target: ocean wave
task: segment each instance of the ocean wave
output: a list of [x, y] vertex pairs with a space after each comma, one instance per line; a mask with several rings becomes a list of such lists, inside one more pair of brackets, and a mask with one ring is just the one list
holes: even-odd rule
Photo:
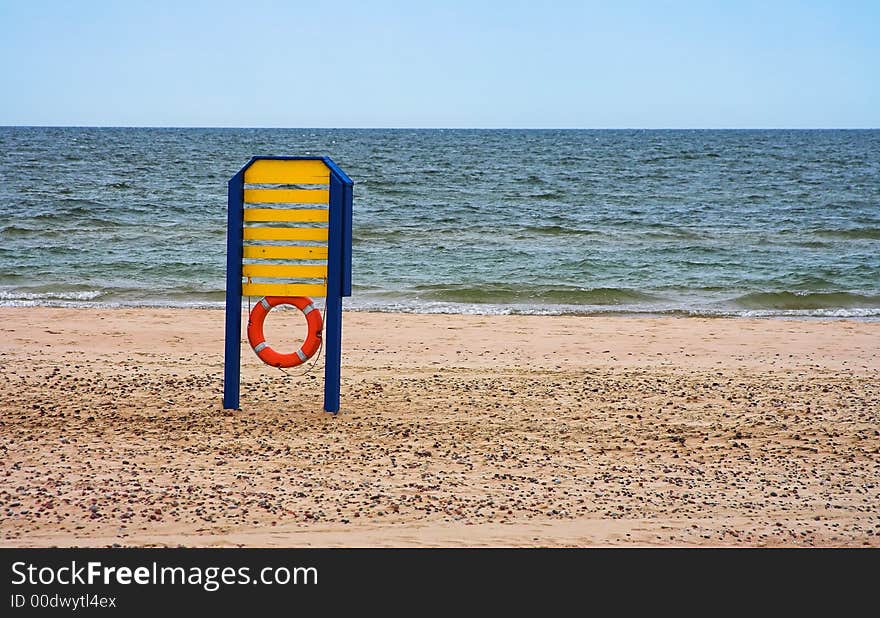
[[823, 237], [840, 239], [861, 240], [880, 240], [880, 228], [872, 227], [866, 227], [864, 228], [836, 229], [830, 229], [814, 230], [813, 233]]
[[736, 312], [732, 314], [734, 317], [757, 318], [778, 318], [782, 317], [787, 318], [820, 318], [843, 319], [880, 319], [880, 308], [829, 308], [825, 309], [797, 310], [755, 310]]
[[832, 244], [827, 242], [819, 241], [803, 240], [805, 241], [797, 241], [790, 243], [793, 245], [805, 248], [812, 249], [825, 249], [829, 248], [833, 246]]
[[693, 231], [680, 228], [670, 228], [666, 229], [656, 229], [638, 230], [633, 233], [640, 238], [665, 239], [703, 239], [704, 235]]
[[518, 192], [507, 192], [501, 195], [505, 199], [527, 200], [546, 201], [551, 201], [558, 200], [565, 198], [566, 194], [564, 192], [555, 190], [548, 190], [550, 191], [530, 192], [526, 192], [522, 191]]
[[1, 227], [0, 228], [0, 233], [9, 238], [21, 236], [28, 236], [34, 234], [44, 235], [48, 231], [43, 228], [34, 229], [12, 223]]
[[[863, 321], [880, 321], [880, 307], [870, 308], [863, 307], [808, 309], [736, 309], [716, 307], [697, 307], [689, 308], [671, 305], [633, 304], [612, 306], [606, 305], [469, 303], [442, 301], [428, 301], [408, 298], [390, 299], [356, 296], [345, 301], [345, 311], [390, 313], [457, 315], [499, 315], [609, 317], [691, 317], [712, 318], [851, 319]], [[32, 299], [0, 297], [0, 307], [46, 307], [106, 309], [129, 308], [162, 309], [166, 308], [223, 310], [225, 303], [221, 300], [213, 300], [207, 297], [170, 295], [165, 297], [129, 299], [114, 299], [108, 296], [89, 300], [46, 298]], [[319, 299], [318, 305], [323, 311], [323, 304]]]
[[202, 301], [198, 300], [184, 301], [178, 301], [166, 299], [144, 299], [136, 301], [107, 301], [92, 302], [72, 300], [0, 300], [0, 307], [49, 307], [53, 308], [94, 309], [148, 308], [190, 309], [223, 309], [226, 303], [215, 301]]
[[718, 308], [687, 308], [670, 306], [648, 305], [643, 306], [633, 305], [611, 307], [607, 306], [561, 305], [531, 305], [523, 304], [513, 305], [415, 301], [402, 299], [396, 302], [383, 301], [379, 302], [353, 298], [345, 307], [346, 311], [358, 311], [391, 313], [458, 315], [531, 315], [546, 316], [561, 315], [591, 317], [690, 317], [713, 318], [774, 318], [797, 319], [851, 319], [873, 321], [880, 320], [880, 308], [845, 308], [812, 310], [734, 310]]
[[880, 308], [880, 295], [868, 295], [846, 292], [814, 292], [810, 293], [800, 292], [780, 291], [782, 292], [753, 292], [733, 299], [734, 303], [743, 308], [753, 310], [834, 310], [850, 308]]
[[82, 209], [78, 207], [71, 211], [62, 210], [54, 212], [44, 212], [35, 214], [27, 218], [28, 221], [33, 221], [37, 222], [42, 226], [51, 226], [62, 225], [69, 228], [87, 229], [90, 227], [115, 227], [122, 224], [109, 218], [102, 216], [95, 212]]
[[443, 284], [414, 286], [413, 292], [421, 299], [463, 303], [483, 303], [506, 304], [529, 303], [587, 305], [620, 305], [657, 301], [656, 295], [625, 288], [582, 288], [571, 286], [513, 285], [495, 283], [479, 285], [461, 285]]
[[163, 290], [129, 287], [110, 287], [99, 289], [50, 290], [30, 287], [0, 289], [0, 306], [185, 306], [222, 304], [225, 299], [225, 291], [206, 285], [181, 285]]
[[55, 200], [56, 204], [60, 206], [68, 212], [76, 214], [89, 212], [94, 209], [106, 209], [110, 208], [110, 204], [92, 199], [82, 198], [74, 198], [66, 197]]
[[536, 234], [555, 236], [564, 236], [568, 235], [579, 236], [588, 236], [601, 235], [601, 232], [595, 230], [574, 228], [557, 225], [533, 225], [524, 227], [524, 231]]
[[699, 153], [689, 152], [682, 152], [678, 153], [651, 156], [642, 159], [638, 162], [644, 164], [649, 164], [679, 160], [687, 161], [698, 160], [704, 158], [721, 158], [720, 154], [712, 152], [703, 152]]
[[104, 295], [104, 292], [97, 290], [73, 291], [36, 291], [32, 292], [21, 290], [0, 290], [0, 305], [15, 301], [73, 301], [89, 301], [97, 299]]

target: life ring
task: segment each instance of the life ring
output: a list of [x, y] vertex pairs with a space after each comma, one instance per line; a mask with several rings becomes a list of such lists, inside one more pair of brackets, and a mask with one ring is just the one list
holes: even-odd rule
[[[254, 351], [263, 362], [271, 366], [282, 368], [290, 368], [301, 364], [313, 356], [321, 346], [323, 321], [320, 311], [314, 306], [312, 299], [305, 297], [288, 297], [268, 296], [260, 300], [253, 308], [249, 316], [247, 332], [249, 342]], [[263, 328], [265, 319], [271, 309], [279, 305], [293, 305], [302, 311], [306, 318], [308, 327], [308, 335], [301, 348], [294, 353], [284, 354], [275, 351], [266, 343]]]

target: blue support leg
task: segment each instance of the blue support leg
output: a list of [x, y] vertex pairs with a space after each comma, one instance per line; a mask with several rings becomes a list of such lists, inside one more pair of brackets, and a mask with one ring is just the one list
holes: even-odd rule
[[340, 410], [341, 353], [342, 325], [342, 305], [340, 296], [328, 296], [325, 313], [325, 372], [324, 397], [324, 410], [334, 414]]
[[345, 186], [335, 173], [331, 173], [330, 182], [329, 211], [328, 266], [325, 318], [325, 365], [324, 410], [336, 414], [340, 406], [341, 354], [342, 324], [342, 288], [344, 227], [344, 212]]
[[242, 235], [243, 222], [242, 218], [243, 202], [243, 174], [240, 172], [231, 178], [228, 184], [227, 266], [226, 279], [226, 308], [223, 409], [239, 409], [240, 387], [241, 326], [241, 270], [243, 246]]

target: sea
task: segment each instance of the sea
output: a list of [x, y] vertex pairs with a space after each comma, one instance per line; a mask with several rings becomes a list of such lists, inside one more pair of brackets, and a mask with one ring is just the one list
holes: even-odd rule
[[225, 297], [226, 181], [254, 155], [328, 155], [354, 179], [353, 295], [343, 303], [347, 309], [414, 313], [757, 316], [880, 319], [880, 130], [517, 130], [86, 128], [0, 127], [0, 306], [221, 307]]

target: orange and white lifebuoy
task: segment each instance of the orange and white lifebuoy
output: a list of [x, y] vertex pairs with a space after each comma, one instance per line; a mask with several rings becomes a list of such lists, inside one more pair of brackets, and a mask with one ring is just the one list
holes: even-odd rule
[[[248, 339], [251, 346], [259, 358], [265, 363], [271, 366], [283, 368], [294, 367], [301, 364], [313, 356], [321, 348], [323, 320], [319, 310], [315, 307], [312, 300], [307, 297], [283, 297], [269, 296], [264, 298], [255, 305], [250, 313], [247, 330]], [[263, 328], [265, 319], [271, 309], [279, 305], [293, 305], [302, 311], [306, 318], [308, 326], [308, 335], [301, 348], [294, 353], [288, 354], [282, 354], [274, 350], [266, 343]]]

